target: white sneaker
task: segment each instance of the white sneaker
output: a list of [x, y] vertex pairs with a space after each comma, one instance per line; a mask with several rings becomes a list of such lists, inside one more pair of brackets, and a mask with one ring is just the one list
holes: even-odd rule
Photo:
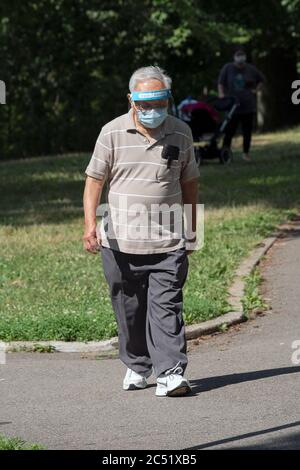
[[183, 368], [177, 365], [172, 369], [167, 371], [163, 374], [160, 375], [157, 379], [156, 396], [181, 396], [186, 394], [191, 391], [191, 387], [189, 381], [182, 376], [183, 372]]
[[123, 390], [133, 390], [142, 389], [146, 388], [148, 384], [146, 379], [151, 376], [152, 372], [152, 370], [148, 373], [144, 375], [141, 375], [137, 373], [131, 369], [128, 368], [123, 382]]

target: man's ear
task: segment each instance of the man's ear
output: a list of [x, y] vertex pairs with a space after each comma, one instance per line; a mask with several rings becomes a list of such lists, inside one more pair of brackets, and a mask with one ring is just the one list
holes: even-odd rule
[[130, 106], [132, 106], [131, 95], [132, 94], [128, 93], [127, 96]]

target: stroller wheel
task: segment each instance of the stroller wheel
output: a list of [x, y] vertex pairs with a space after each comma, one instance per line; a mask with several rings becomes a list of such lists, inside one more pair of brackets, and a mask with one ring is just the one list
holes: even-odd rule
[[232, 162], [233, 158], [233, 153], [231, 149], [226, 147], [223, 147], [220, 151], [220, 163], [223, 164], [228, 164]]

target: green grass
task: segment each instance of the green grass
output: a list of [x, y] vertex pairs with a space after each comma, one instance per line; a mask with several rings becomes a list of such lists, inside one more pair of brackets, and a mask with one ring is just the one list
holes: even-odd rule
[[259, 288], [262, 282], [262, 278], [259, 269], [255, 268], [253, 272], [248, 276], [247, 276], [245, 280], [245, 284], [244, 295], [242, 300], [243, 310], [248, 319], [250, 312], [259, 310], [261, 311], [266, 309], [267, 305], [260, 293]]
[[49, 353], [54, 353], [56, 350], [54, 346], [50, 345], [44, 345], [40, 344], [36, 343], [38, 344], [28, 345], [18, 345], [12, 348], [10, 348], [10, 352], [30, 352]]
[[0, 435], [0, 450], [41, 450], [45, 449], [41, 446], [37, 444], [31, 444], [27, 443], [19, 438], [7, 438], [3, 436]]
[[[0, 340], [91, 340], [108, 338], [117, 334], [116, 324], [110, 301], [108, 289], [101, 266], [100, 255], [93, 256], [84, 252], [81, 241], [83, 228], [82, 196], [85, 178], [84, 173], [91, 155], [66, 155], [57, 157], [39, 158], [1, 163], [0, 240], [1, 245], [0, 274]], [[240, 151], [236, 150], [233, 165], [224, 167], [213, 161], [201, 166], [200, 190], [201, 200], [205, 205], [205, 247], [189, 257], [190, 265], [188, 280], [184, 289], [184, 314], [187, 324], [212, 318], [228, 311], [227, 292], [237, 266], [250, 250], [278, 224], [296, 212], [300, 205], [300, 128], [288, 131], [257, 136], [254, 140], [253, 153], [254, 162], [250, 165], [240, 159]]]

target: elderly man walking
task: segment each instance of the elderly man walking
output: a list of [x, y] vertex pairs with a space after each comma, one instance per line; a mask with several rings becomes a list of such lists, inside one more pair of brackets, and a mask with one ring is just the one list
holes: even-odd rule
[[[147, 380], [153, 372], [157, 381], [156, 396], [183, 396], [191, 390], [189, 382], [183, 375], [188, 364], [184, 322], [182, 314], [183, 304], [182, 290], [188, 274], [188, 256], [191, 252], [189, 242], [195, 242], [195, 237], [186, 237], [187, 227], [183, 231], [178, 228], [183, 219], [182, 208], [187, 206], [192, 207], [189, 230], [195, 234], [199, 170], [195, 159], [191, 131], [187, 124], [168, 114], [168, 106], [171, 95], [171, 80], [161, 68], [150, 66], [137, 69], [130, 78], [128, 99], [130, 104], [129, 112], [104, 125], [99, 135], [90, 161], [85, 171], [87, 175], [83, 199], [85, 218], [84, 248], [93, 254], [100, 251], [105, 277], [108, 283], [112, 302], [118, 326], [120, 360], [128, 367], [123, 383], [123, 390], [137, 390], [147, 388]], [[106, 208], [99, 230], [96, 224], [96, 213], [105, 180], [107, 181]]]

